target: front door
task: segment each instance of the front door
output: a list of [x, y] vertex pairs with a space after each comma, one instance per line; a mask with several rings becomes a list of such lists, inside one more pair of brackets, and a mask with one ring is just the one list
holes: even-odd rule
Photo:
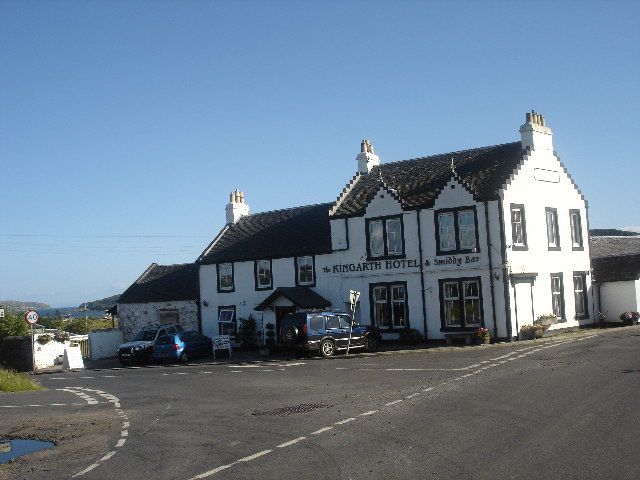
[[276, 343], [279, 344], [281, 343], [281, 327], [284, 316], [290, 313], [295, 313], [296, 309], [295, 306], [275, 306], [276, 328]]

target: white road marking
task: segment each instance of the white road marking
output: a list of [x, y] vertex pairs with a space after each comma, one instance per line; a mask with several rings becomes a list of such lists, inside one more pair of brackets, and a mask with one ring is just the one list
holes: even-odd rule
[[357, 419], [354, 417], [351, 418], [348, 418], [344, 420], [340, 421], [334, 423], [334, 425], [342, 425], [353, 421]]
[[247, 462], [272, 452], [272, 450], [265, 450], [255, 454], [238, 460], [237, 462]]
[[328, 426], [330, 427], [325, 427], [320, 429], [316, 431], [311, 433], [313, 435], [317, 435], [325, 432], [334, 428], [333, 426]]
[[288, 442], [283, 443], [277, 446], [277, 448], [284, 448], [299, 442], [306, 439], [306, 437], [301, 437], [297, 438]]

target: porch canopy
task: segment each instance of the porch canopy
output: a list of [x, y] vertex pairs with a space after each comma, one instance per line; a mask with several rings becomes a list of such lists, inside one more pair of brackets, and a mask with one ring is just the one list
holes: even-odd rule
[[310, 288], [305, 286], [298, 286], [296, 287], [278, 287], [264, 300], [253, 309], [257, 311], [262, 311], [271, 305], [278, 297], [283, 297], [288, 300], [297, 307], [303, 309], [321, 309], [330, 306], [332, 302], [330, 302], [318, 294]]

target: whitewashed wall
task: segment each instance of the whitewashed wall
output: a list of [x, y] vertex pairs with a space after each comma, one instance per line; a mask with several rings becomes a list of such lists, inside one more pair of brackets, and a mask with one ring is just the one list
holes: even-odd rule
[[124, 341], [130, 341], [133, 336], [141, 329], [146, 326], [163, 323], [161, 319], [161, 310], [177, 310], [179, 317], [179, 324], [186, 330], [198, 330], [198, 324], [197, 301], [174, 301], [172, 302], [157, 302], [133, 304], [118, 304], [118, 308], [119, 328], [123, 331]]
[[607, 322], [618, 322], [620, 313], [631, 311], [640, 311], [640, 280], [634, 281], [607, 282], [600, 285], [599, 289], [601, 312], [607, 314]]
[[[526, 156], [517, 172], [503, 192], [504, 224], [507, 247], [506, 257], [511, 273], [537, 273], [533, 288], [533, 301], [534, 317], [552, 312], [551, 287], [550, 274], [559, 272], [563, 274], [565, 305], [565, 322], [558, 323], [552, 328], [562, 328], [575, 327], [582, 323], [592, 323], [594, 317], [591, 286], [591, 276], [587, 275], [586, 279], [588, 292], [589, 319], [575, 320], [575, 302], [573, 292], [573, 272], [590, 272], [587, 211], [584, 200], [557, 158], [550, 149], [534, 149]], [[527, 251], [519, 251], [512, 249], [512, 235], [510, 217], [510, 207], [512, 203], [524, 205], [526, 228]], [[548, 247], [545, 207], [557, 208], [560, 251], [550, 251]], [[580, 210], [583, 244], [584, 248], [580, 251], [573, 250], [572, 244], [569, 213], [571, 209]], [[515, 311], [513, 286], [510, 286], [510, 294], [511, 312]]]
[[124, 343], [124, 338], [123, 331], [117, 328], [94, 330], [89, 332], [88, 337], [90, 353], [90, 360], [96, 360], [106, 358], [115, 357], [118, 346]]

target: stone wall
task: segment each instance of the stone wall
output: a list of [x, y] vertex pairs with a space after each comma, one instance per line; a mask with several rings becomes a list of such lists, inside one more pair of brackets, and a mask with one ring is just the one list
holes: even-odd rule
[[174, 301], [172, 302], [160, 302], [128, 304], [118, 304], [119, 328], [122, 330], [125, 342], [130, 341], [138, 331], [145, 327], [150, 325], [170, 323], [178, 323], [182, 326], [184, 330], [199, 330], [198, 325], [198, 311], [196, 301]]
[[28, 335], [23, 337], [6, 337], [0, 340], [0, 366], [20, 372], [32, 371], [32, 360], [31, 339]]

